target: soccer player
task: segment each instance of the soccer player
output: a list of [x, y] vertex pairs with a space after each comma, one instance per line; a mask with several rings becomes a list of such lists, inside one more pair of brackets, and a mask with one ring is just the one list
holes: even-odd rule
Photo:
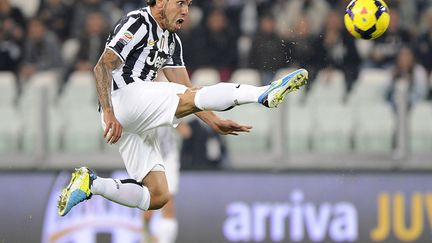
[[[194, 113], [214, 130], [221, 134], [237, 135], [243, 132], [249, 132], [252, 127], [220, 118], [210, 111], [224, 111], [239, 105], [251, 103], [260, 103], [269, 108], [277, 107], [283, 100], [286, 94], [303, 86], [307, 82], [308, 72], [301, 68], [266, 86], [258, 87], [243, 84], [221, 83], [199, 89], [194, 89], [188, 76], [182, 56], [182, 43], [175, 32], [179, 30], [188, 14], [188, 10], [191, 0], [148, 0], [148, 7], [130, 12], [119, 21], [107, 40], [106, 48], [95, 67], [94, 71], [104, 130], [103, 136], [109, 144], [117, 144], [130, 179], [121, 180], [98, 177], [95, 172], [83, 166], [74, 172], [68, 186], [62, 190], [58, 204], [58, 214], [64, 216], [76, 205], [94, 195], [100, 195], [116, 203], [145, 210], [154, 210], [160, 208], [167, 203], [169, 196], [164, 164], [155, 135], [155, 128], [162, 126], [171, 126], [178, 123], [178, 119]], [[169, 82], [153, 82], [157, 72], [161, 67]]]

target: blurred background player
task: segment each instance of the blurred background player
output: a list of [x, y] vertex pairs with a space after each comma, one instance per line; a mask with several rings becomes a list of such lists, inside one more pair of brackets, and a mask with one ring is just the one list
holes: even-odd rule
[[176, 218], [175, 205], [175, 196], [178, 192], [179, 187], [180, 167], [180, 156], [178, 144], [176, 141], [178, 140], [177, 136], [184, 137], [188, 137], [191, 133], [191, 129], [186, 123], [182, 122], [176, 128], [178, 135], [176, 133], [174, 128], [170, 127], [161, 127], [157, 128], [156, 133], [159, 142], [162, 158], [164, 159], [168, 186], [170, 194], [170, 198], [168, 201], [160, 211], [160, 215], [155, 215], [157, 212], [149, 211], [145, 211], [143, 215], [144, 222], [143, 226], [144, 230], [143, 238], [145, 243], [157, 242], [160, 243], [172, 243], [176, 241], [178, 230], [178, 222]]

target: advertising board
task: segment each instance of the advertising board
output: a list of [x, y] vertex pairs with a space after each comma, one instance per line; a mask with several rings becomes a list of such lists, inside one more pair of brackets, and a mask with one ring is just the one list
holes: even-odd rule
[[[432, 175], [424, 173], [311, 173], [229, 172], [184, 172], [181, 177], [180, 190], [176, 203], [179, 226], [178, 242], [365, 242], [429, 242], [432, 231]], [[1, 201], [0, 242], [126, 242], [140, 242], [142, 235], [142, 211], [118, 205], [96, 196], [73, 209], [66, 217], [58, 217], [56, 210], [56, 204], [60, 189], [66, 184], [69, 178], [69, 173], [45, 172], [41, 173], [21, 172], [0, 172], [0, 189]], [[127, 177], [123, 172], [110, 172], [103, 175], [119, 178]]]

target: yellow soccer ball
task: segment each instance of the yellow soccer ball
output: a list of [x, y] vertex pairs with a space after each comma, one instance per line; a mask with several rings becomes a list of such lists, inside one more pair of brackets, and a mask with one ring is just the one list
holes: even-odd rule
[[386, 4], [383, 0], [352, 0], [348, 5], [344, 17], [344, 21], [346, 28], [349, 32], [352, 35], [356, 38], [369, 39], [367, 40], [375, 39], [382, 35], [386, 30], [389, 24], [390, 20], [389, 10]]

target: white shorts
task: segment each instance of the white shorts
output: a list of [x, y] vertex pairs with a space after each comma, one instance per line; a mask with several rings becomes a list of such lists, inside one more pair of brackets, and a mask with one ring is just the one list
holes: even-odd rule
[[[162, 126], [172, 126], [176, 122], [175, 113], [179, 102], [179, 98], [177, 94], [182, 94], [187, 90], [187, 86], [169, 82], [141, 82], [135, 82], [112, 92], [112, 101], [115, 115], [117, 119], [123, 126], [123, 132], [121, 138], [117, 143], [127, 171], [130, 177], [140, 183], [146, 175], [158, 165], [165, 167], [165, 164], [161, 156], [160, 150], [155, 132], [155, 128]], [[102, 113], [102, 123], [104, 129], [105, 126]]]

